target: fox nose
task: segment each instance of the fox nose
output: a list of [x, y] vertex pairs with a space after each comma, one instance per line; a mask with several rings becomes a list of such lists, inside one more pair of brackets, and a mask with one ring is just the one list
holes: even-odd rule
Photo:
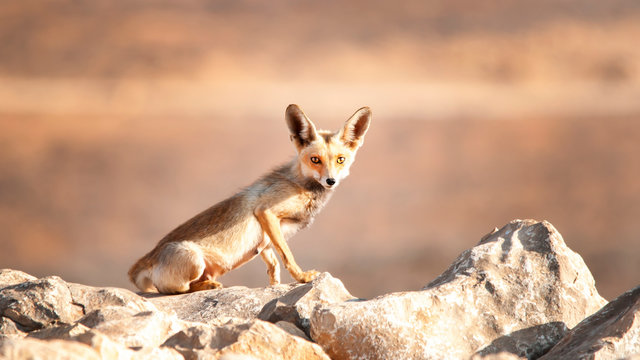
[[337, 181], [333, 178], [328, 178], [327, 177], [326, 182], [329, 186], [333, 186], [336, 182]]

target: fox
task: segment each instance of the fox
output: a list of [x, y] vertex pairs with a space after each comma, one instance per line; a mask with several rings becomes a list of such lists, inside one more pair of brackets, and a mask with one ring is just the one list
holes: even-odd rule
[[286, 242], [298, 231], [311, 225], [315, 217], [328, 201], [336, 188], [348, 175], [358, 150], [362, 146], [371, 121], [371, 110], [367, 107], [360, 108], [347, 120], [339, 131], [319, 130], [297, 104], [291, 104], [286, 108], [285, 118], [296, 153], [292, 160], [274, 169], [234, 195], [199, 213], [163, 237], [154, 248], [135, 263], [128, 272], [129, 278], [134, 285], [143, 292], [158, 292], [164, 294], [176, 294], [222, 288], [222, 284], [216, 280], [220, 276], [245, 264], [259, 255], [265, 261], [270, 285], [280, 284], [280, 266], [276, 253], [280, 256], [285, 268], [298, 283], [308, 283], [320, 274], [315, 270], [302, 271]]

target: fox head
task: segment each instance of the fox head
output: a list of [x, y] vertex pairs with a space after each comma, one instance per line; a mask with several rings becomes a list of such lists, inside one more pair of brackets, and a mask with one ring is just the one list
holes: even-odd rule
[[317, 130], [315, 126], [298, 105], [292, 104], [287, 107], [285, 117], [290, 133], [290, 137], [296, 148], [300, 169], [303, 176], [314, 179], [327, 189], [334, 188], [349, 174], [349, 169], [355, 158], [356, 153], [364, 141], [364, 136], [368, 130], [371, 118], [371, 110], [367, 107], [360, 108], [347, 120], [343, 128], [336, 132]]

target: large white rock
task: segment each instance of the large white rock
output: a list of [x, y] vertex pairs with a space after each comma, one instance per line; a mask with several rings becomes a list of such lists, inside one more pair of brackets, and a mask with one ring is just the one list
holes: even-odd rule
[[332, 359], [422, 359], [467, 358], [475, 354], [487, 355], [504, 351], [521, 356], [533, 357], [542, 355], [564, 336], [568, 329], [603, 306], [606, 302], [595, 289], [593, 278], [580, 256], [566, 246], [561, 236], [550, 223], [530, 220], [516, 220], [484, 237], [477, 246], [462, 253], [446, 271], [419, 291], [393, 293], [367, 301], [352, 301], [318, 307], [311, 317], [311, 338], [323, 347]]

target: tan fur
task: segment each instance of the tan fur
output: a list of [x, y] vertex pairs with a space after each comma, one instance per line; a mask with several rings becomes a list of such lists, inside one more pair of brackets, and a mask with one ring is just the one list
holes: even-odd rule
[[[297, 105], [290, 105], [286, 111], [286, 120], [298, 155], [290, 162], [277, 168], [238, 193], [200, 213], [166, 235], [151, 251], [136, 262], [129, 271], [130, 280], [141, 290], [146, 292], [155, 291], [170, 294], [218, 288], [223, 286], [214, 279], [244, 264], [260, 254], [266, 264], [270, 284], [279, 284], [280, 272], [276, 251], [293, 278], [300, 282], [309, 282], [319, 274], [314, 270], [302, 271], [295, 261], [286, 241], [299, 230], [309, 225], [330, 197], [336, 186], [346, 177], [370, 123], [371, 113], [368, 108], [361, 108], [346, 122], [344, 128], [337, 132], [319, 131]], [[344, 158], [342, 164], [338, 164], [340, 157]]]

